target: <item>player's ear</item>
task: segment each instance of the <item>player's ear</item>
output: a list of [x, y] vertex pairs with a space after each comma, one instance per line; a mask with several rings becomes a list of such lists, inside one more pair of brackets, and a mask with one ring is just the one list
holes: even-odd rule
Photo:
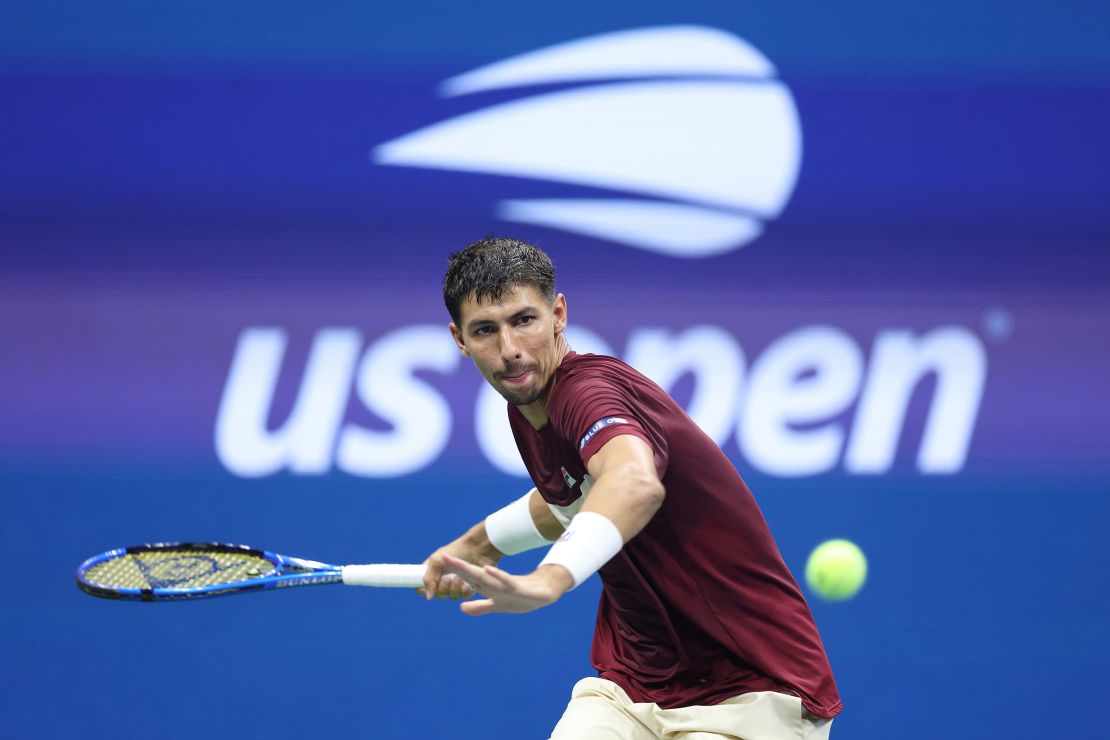
[[555, 318], [554, 327], [555, 334], [557, 335], [563, 332], [567, 325], [567, 316], [568, 318], [566, 298], [564, 294], [558, 293], [555, 297], [552, 304], [552, 312]]
[[449, 322], [449, 329], [453, 338], [463, 357], [469, 358], [470, 354], [462, 338], [461, 332], [457, 325], [453, 322]]

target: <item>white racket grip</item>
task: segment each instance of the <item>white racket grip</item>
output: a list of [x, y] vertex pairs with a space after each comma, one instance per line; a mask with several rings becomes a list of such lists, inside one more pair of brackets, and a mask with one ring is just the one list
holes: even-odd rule
[[346, 565], [341, 568], [342, 580], [345, 585], [351, 585], [379, 587], [419, 588], [423, 585], [422, 580], [426, 569], [423, 564], [366, 564], [362, 565]]

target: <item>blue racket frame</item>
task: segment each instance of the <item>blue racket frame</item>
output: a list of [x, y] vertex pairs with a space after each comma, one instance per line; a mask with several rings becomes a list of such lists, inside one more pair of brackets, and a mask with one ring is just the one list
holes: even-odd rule
[[[209, 598], [246, 592], [291, 587], [342, 583], [341, 566], [287, 556], [246, 546], [221, 543], [177, 542], [163, 542], [114, 549], [89, 558], [77, 568], [76, 583], [81, 590], [90, 595], [109, 599], [153, 602], [158, 601], [176, 601]], [[84, 576], [95, 565], [128, 554], [163, 550], [169, 551], [228, 552], [252, 555], [269, 561], [273, 567], [272, 571], [254, 578], [209, 586], [181, 588], [113, 588], [91, 583]]]

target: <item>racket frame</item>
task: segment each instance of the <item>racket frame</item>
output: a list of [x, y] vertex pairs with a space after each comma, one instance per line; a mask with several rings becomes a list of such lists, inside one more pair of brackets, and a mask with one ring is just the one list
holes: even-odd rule
[[[111, 550], [88, 558], [76, 570], [76, 583], [80, 589], [90, 595], [114, 600], [151, 601], [187, 600], [228, 595], [252, 591], [312, 585], [343, 583], [342, 566], [287, 556], [242, 545], [208, 542], [158, 542]], [[84, 576], [89, 569], [100, 563], [130, 554], [155, 551], [194, 551], [199, 552], [225, 552], [255, 556], [270, 562], [275, 570], [254, 578], [215, 585], [181, 588], [110, 588], [90, 582]]]

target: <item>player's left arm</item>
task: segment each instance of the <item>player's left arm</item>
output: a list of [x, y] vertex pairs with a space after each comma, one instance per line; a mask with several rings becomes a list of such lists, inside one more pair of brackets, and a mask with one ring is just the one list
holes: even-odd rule
[[664, 502], [665, 489], [656, 472], [654, 452], [645, 440], [635, 434], [621, 434], [609, 440], [588, 461], [587, 470], [595, 482], [579, 512], [592, 512], [604, 516], [617, 527], [623, 542], [628, 542], [644, 528]]
[[[594, 532], [583, 528], [578, 535], [583, 538], [609, 536], [610, 543], [595, 542], [601, 551], [611, 553], [640, 532], [663, 503], [665, 492], [656, 472], [653, 449], [637, 435], [621, 434], [608, 441], [588, 460], [587, 469], [595, 482], [575, 519], [587, 514], [583, 521], [592, 521]], [[562, 564], [547, 563], [528, 575], [513, 575], [493, 566], [479, 567], [448, 556], [445, 560], [446, 569], [462, 577], [486, 598], [462, 603], [461, 608], [465, 613], [476, 616], [496, 612], [524, 613], [551, 604], [576, 585], [570, 569]], [[580, 541], [574, 547], [589, 546]]]

